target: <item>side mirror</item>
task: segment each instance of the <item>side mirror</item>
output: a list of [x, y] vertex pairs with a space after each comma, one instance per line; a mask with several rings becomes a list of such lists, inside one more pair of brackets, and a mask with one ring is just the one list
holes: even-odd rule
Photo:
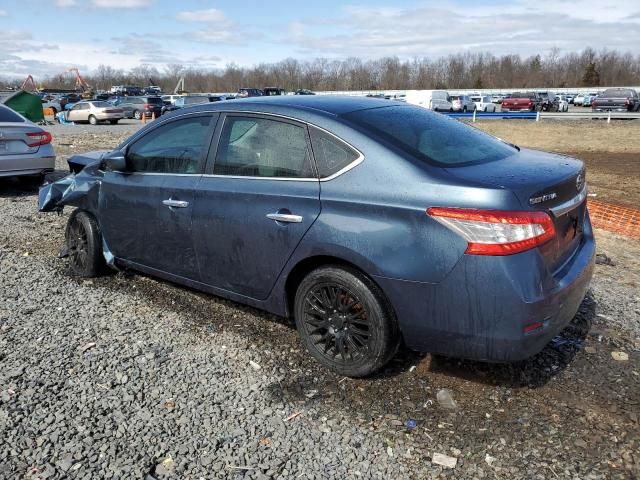
[[110, 171], [123, 172], [127, 170], [127, 165], [125, 155], [123, 151], [119, 150], [115, 150], [105, 155], [102, 161], [102, 164], [106, 171]]

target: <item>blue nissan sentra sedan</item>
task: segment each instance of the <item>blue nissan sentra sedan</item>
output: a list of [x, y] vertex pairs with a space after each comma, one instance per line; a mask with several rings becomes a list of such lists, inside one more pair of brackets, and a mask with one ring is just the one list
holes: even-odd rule
[[414, 350], [487, 361], [516, 361], [535, 354], [573, 318], [586, 293], [593, 272], [595, 244], [586, 204], [585, 169], [581, 161], [565, 156], [518, 148], [445, 116], [403, 103], [377, 99], [324, 96], [288, 96], [255, 98], [197, 106], [164, 116], [137, 132], [112, 152], [92, 152], [69, 159], [74, 174], [42, 188], [40, 195], [41, 211], [76, 206], [67, 225], [66, 244], [72, 273], [94, 277], [107, 267], [130, 268], [285, 316], [293, 316], [303, 343], [315, 360], [341, 374], [356, 377], [369, 375], [390, 361], [401, 341]]

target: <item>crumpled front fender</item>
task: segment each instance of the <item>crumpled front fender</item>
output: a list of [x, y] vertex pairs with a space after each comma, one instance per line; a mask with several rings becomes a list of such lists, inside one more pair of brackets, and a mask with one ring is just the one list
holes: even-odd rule
[[99, 169], [100, 162], [98, 161], [88, 165], [77, 174], [73, 173], [57, 181], [43, 185], [39, 191], [38, 206], [40, 212], [61, 211], [65, 205], [69, 205], [79, 207], [94, 213], [97, 211], [99, 191], [103, 176], [103, 174]]

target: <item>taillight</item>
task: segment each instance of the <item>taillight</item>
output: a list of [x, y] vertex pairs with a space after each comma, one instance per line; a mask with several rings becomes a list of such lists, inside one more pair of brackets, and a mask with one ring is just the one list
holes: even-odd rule
[[533, 105], [532, 101], [528, 101], [527, 105], [530, 107]]
[[591, 106], [592, 108], [596, 108], [596, 101], [595, 99], [591, 101]]
[[51, 143], [52, 137], [50, 133], [46, 131], [41, 132], [27, 133], [26, 135], [28, 136], [30, 141], [26, 144], [30, 147], [34, 147]]
[[427, 209], [428, 214], [437, 221], [466, 239], [468, 243], [465, 253], [472, 255], [490, 255], [501, 256], [519, 253], [544, 244], [555, 236], [555, 228], [549, 215], [543, 212], [485, 210], [437, 207]]

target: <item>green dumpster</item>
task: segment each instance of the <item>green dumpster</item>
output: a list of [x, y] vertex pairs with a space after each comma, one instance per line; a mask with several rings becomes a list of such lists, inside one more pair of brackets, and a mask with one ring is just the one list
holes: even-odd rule
[[42, 103], [41, 98], [38, 96], [22, 90], [21, 90], [3, 98], [0, 101], [17, 112], [24, 116], [28, 119], [36, 123], [42, 121], [44, 118]]

